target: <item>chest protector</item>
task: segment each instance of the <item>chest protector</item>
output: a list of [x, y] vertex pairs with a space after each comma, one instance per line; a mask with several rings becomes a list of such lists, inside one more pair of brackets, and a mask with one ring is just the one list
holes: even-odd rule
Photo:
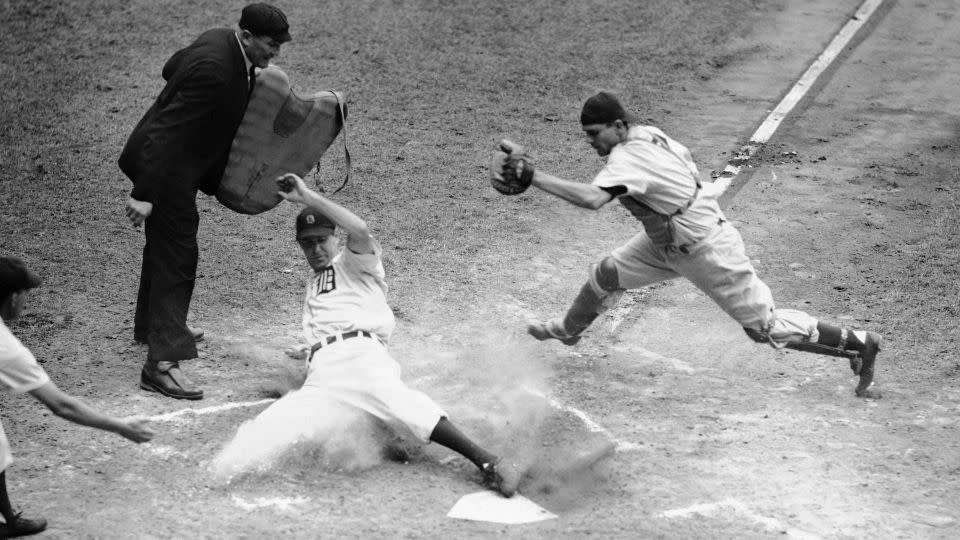
[[693, 193], [684, 204], [671, 213], [660, 213], [653, 209], [642, 201], [630, 195], [625, 195], [618, 197], [619, 202], [635, 217], [641, 222], [647, 235], [657, 247], [684, 247], [677, 244], [673, 219], [684, 212], [693, 204], [700, 192], [702, 185], [698, 174], [689, 164], [670, 148], [668, 141], [653, 133], [646, 132], [652, 140], [641, 139], [650, 144], [654, 144], [681, 162], [690, 173], [691, 180], [695, 187]]
[[343, 128], [344, 148], [347, 168], [349, 173], [350, 158], [346, 146], [344, 122], [346, 113], [342, 95], [332, 91], [321, 92], [305, 99], [298, 96], [291, 89], [287, 75], [274, 65], [259, 71], [246, 111], [232, 143], [229, 157], [216, 196], [219, 202], [238, 213], [257, 214], [275, 207], [282, 199], [278, 194], [276, 178], [289, 171], [303, 177], [318, 162]]

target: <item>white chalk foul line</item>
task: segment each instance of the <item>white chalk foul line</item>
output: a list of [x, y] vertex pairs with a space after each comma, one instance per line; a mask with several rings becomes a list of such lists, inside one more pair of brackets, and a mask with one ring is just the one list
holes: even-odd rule
[[159, 422], [173, 420], [182, 416], [193, 415], [197, 416], [216, 413], [237, 408], [251, 407], [274, 402], [277, 400], [272, 398], [255, 401], [241, 402], [236, 402], [196, 409], [192, 408], [182, 409], [168, 413], [148, 417], [149, 420]]
[[628, 451], [642, 449], [642, 445], [620, 440], [613, 436], [611, 432], [590, 418], [586, 413], [575, 408], [564, 404], [556, 400], [529, 386], [524, 386], [523, 390], [530, 394], [543, 399], [554, 408], [568, 413], [573, 415], [580, 419], [587, 427], [591, 432], [603, 434], [612, 442], [616, 445], [617, 451]]
[[[295, 510], [294, 506], [310, 502], [310, 499], [300, 496], [292, 498], [276, 497], [272, 498], [264, 497], [258, 497], [251, 501], [247, 501], [237, 495], [233, 495], [232, 500], [234, 504], [243, 509], [249, 511], [272, 507], [277, 509], [286, 511]], [[323, 501], [332, 503], [335, 501], [329, 500]]]
[[735, 499], [726, 499], [718, 502], [697, 504], [684, 508], [676, 509], [664, 511], [660, 517], [672, 518], [688, 517], [695, 514], [704, 515], [709, 515], [717, 513], [726, 508], [730, 508], [751, 520], [762, 525], [768, 529], [778, 531], [782, 531], [786, 529], [779, 520], [757, 514], [749, 509], [745, 504]]
[[714, 183], [721, 192], [727, 189], [735, 176], [740, 173], [743, 164], [753, 157], [760, 147], [768, 141], [784, 119], [806, 94], [820, 76], [830, 65], [847, 45], [858, 31], [869, 19], [884, 0], [865, 0], [860, 7], [779, 103], [755, 132], [748, 143], [742, 147], [730, 161]]

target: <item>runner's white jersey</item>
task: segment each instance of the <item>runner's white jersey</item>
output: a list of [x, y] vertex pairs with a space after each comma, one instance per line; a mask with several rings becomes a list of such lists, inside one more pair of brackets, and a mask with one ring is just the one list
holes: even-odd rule
[[672, 225], [676, 244], [686, 244], [698, 241], [709, 233], [723, 216], [716, 199], [716, 192], [711, 189], [698, 189], [699, 172], [688, 149], [683, 145], [667, 136], [662, 130], [652, 126], [635, 126], [630, 128], [627, 140], [612, 148], [604, 167], [593, 180], [592, 184], [601, 187], [624, 186], [628, 192], [619, 198], [620, 202], [634, 214], [639, 214], [632, 206], [633, 201], [638, 201], [658, 214], [672, 217]]
[[374, 334], [386, 345], [395, 325], [394, 315], [387, 302], [387, 287], [379, 243], [373, 239], [374, 254], [355, 254], [344, 246], [326, 269], [314, 273], [307, 284], [303, 310], [302, 326], [306, 341], [312, 345], [324, 337], [339, 333], [361, 330]]

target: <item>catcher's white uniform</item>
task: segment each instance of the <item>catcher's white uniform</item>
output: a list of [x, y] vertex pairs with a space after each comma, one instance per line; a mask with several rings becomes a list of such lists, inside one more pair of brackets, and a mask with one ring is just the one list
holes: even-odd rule
[[[4, 322], [0, 319], [0, 391], [6, 391], [19, 394], [36, 390], [50, 381], [49, 377], [35, 359], [32, 353], [12, 334]], [[0, 423], [0, 471], [4, 470], [12, 463], [13, 459], [7, 438]]]
[[[630, 126], [634, 119], [614, 95], [601, 91], [584, 101], [580, 122], [591, 146], [608, 161], [589, 187], [536, 170], [530, 184], [580, 207], [598, 209], [615, 198], [643, 224], [643, 230], [592, 267], [588, 278], [563, 317], [529, 323], [526, 332], [540, 341], [556, 339], [567, 345], [575, 345], [595, 318], [616, 303], [624, 291], [683, 276], [688, 279], [742, 325], [748, 337], [756, 342], [848, 359], [853, 372], [861, 377], [854, 393], [859, 397], [878, 398], [881, 394], [872, 388], [876, 361], [883, 337], [877, 333], [845, 328], [819, 321], [803, 311], [776, 309], [769, 287], [756, 274], [738, 231], [726, 221], [717, 201], [718, 190], [712, 185], [704, 186], [688, 149], [652, 126]], [[509, 194], [509, 190], [500, 189], [493, 174], [490, 181], [497, 190]], [[504, 180], [513, 178], [497, 172]]]
[[314, 273], [308, 283], [303, 308], [303, 332], [308, 342], [314, 344], [313, 353], [308, 357], [307, 378], [301, 388], [289, 392], [239, 429], [236, 436], [214, 463], [213, 470], [221, 474], [232, 475], [264, 462], [297, 442], [308, 439], [320, 443], [339, 436], [365, 415], [371, 415], [404, 435], [426, 443], [445, 412], [428, 396], [407, 386], [401, 379], [401, 368], [385, 347], [396, 322], [386, 299], [387, 288], [379, 243], [373, 240], [374, 254], [355, 254], [344, 246], [328, 267]]
[[612, 148], [604, 167], [593, 180], [593, 185], [604, 188], [622, 186], [628, 190], [617, 199], [643, 223], [645, 229], [610, 254], [615, 261], [621, 289], [634, 289], [682, 276], [688, 279], [744, 327], [768, 333], [771, 344], [780, 348], [789, 342], [814, 341], [818, 340], [817, 319], [801, 311], [776, 309], [769, 287], [759, 279], [745, 250], [740, 233], [727, 222], [718, 204], [716, 193], [701, 188], [698, 170], [687, 148], [652, 126], [633, 126], [628, 133], [628, 140]]

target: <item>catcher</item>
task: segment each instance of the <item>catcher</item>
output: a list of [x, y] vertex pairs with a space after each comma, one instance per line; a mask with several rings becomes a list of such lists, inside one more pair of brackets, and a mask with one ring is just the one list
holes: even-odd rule
[[584, 331], [602, 312], [615, 305], [625, 291], [684, 276], [705, 293], [742, 326], [748, 336], [756, 342], [848, 359], [852, 370], [860, 378], [854, 394], [859, 397], [878, 398], [880, 393], [873, 385], [876, 358], [882, 344], [879, 333], [844, 328], [820, 321], [803, 311], [776, 308], [769, 287], [760, 279], [746, 254], [740, 233], [725, 219], [714, 194], [702, 189], [699, 173], [688, 149], [655, 127], [638, 125], [615, 95], [601, 91], [585, 101], [579, 118], [588, 142], [600, 156], [608, 156], [605, 165], [590, 184], [574, 182], [537, 170], [521, 146], [505, 140], [494, 154], [490, 180], [493, 187], [505, 195], [516, 195], [533, 186], [579, 207], [596, 210], [616, 199], [641, 222], [643, 230], [589, 269], [588, 278], [563, 317], [530, 324], [526, 331], [538, 340], [556, 339], [567, 345], [576, 345]]
[[[279, 454], [288, 446], [306, 439], [319, 442], [336, 437], [346, 427], [339, 419], [360, 414], [375, 418], [397, 432], [424, 442], [434, 442], [458, 452], [478, 467], [485, 483], [507, 497], [514, 496], [524, 475], [517, 465], [494, 455], [470, 440], [449, 420], [446, 413], [428, 396], [407, 386], [400, 378], [400, 367], [388, 351], [387, 344], [395, 325], [394, 315], [387, 302], [385, 277], [380, 246], [368, 230], [366, 222], [349, 210], [307, 187], [298, 175], [286, 174], [278, 179], [282, 198], [306, 206], [296, 219], [296, 238], [313, 273], [308, 282], [304, 301], [302, 324], [305, 338], [312, 346], [308, 359], [307, 377], [301, 388], [288, 393], [242, 427], [215, 463], [214, 471], [229, 476], [246, 471], [261, 458]], [[346, 246], [340, 249], [335, 233], [337, 226], [347, 233]], [[269, 441], [262, 441], [269, 430]]]

